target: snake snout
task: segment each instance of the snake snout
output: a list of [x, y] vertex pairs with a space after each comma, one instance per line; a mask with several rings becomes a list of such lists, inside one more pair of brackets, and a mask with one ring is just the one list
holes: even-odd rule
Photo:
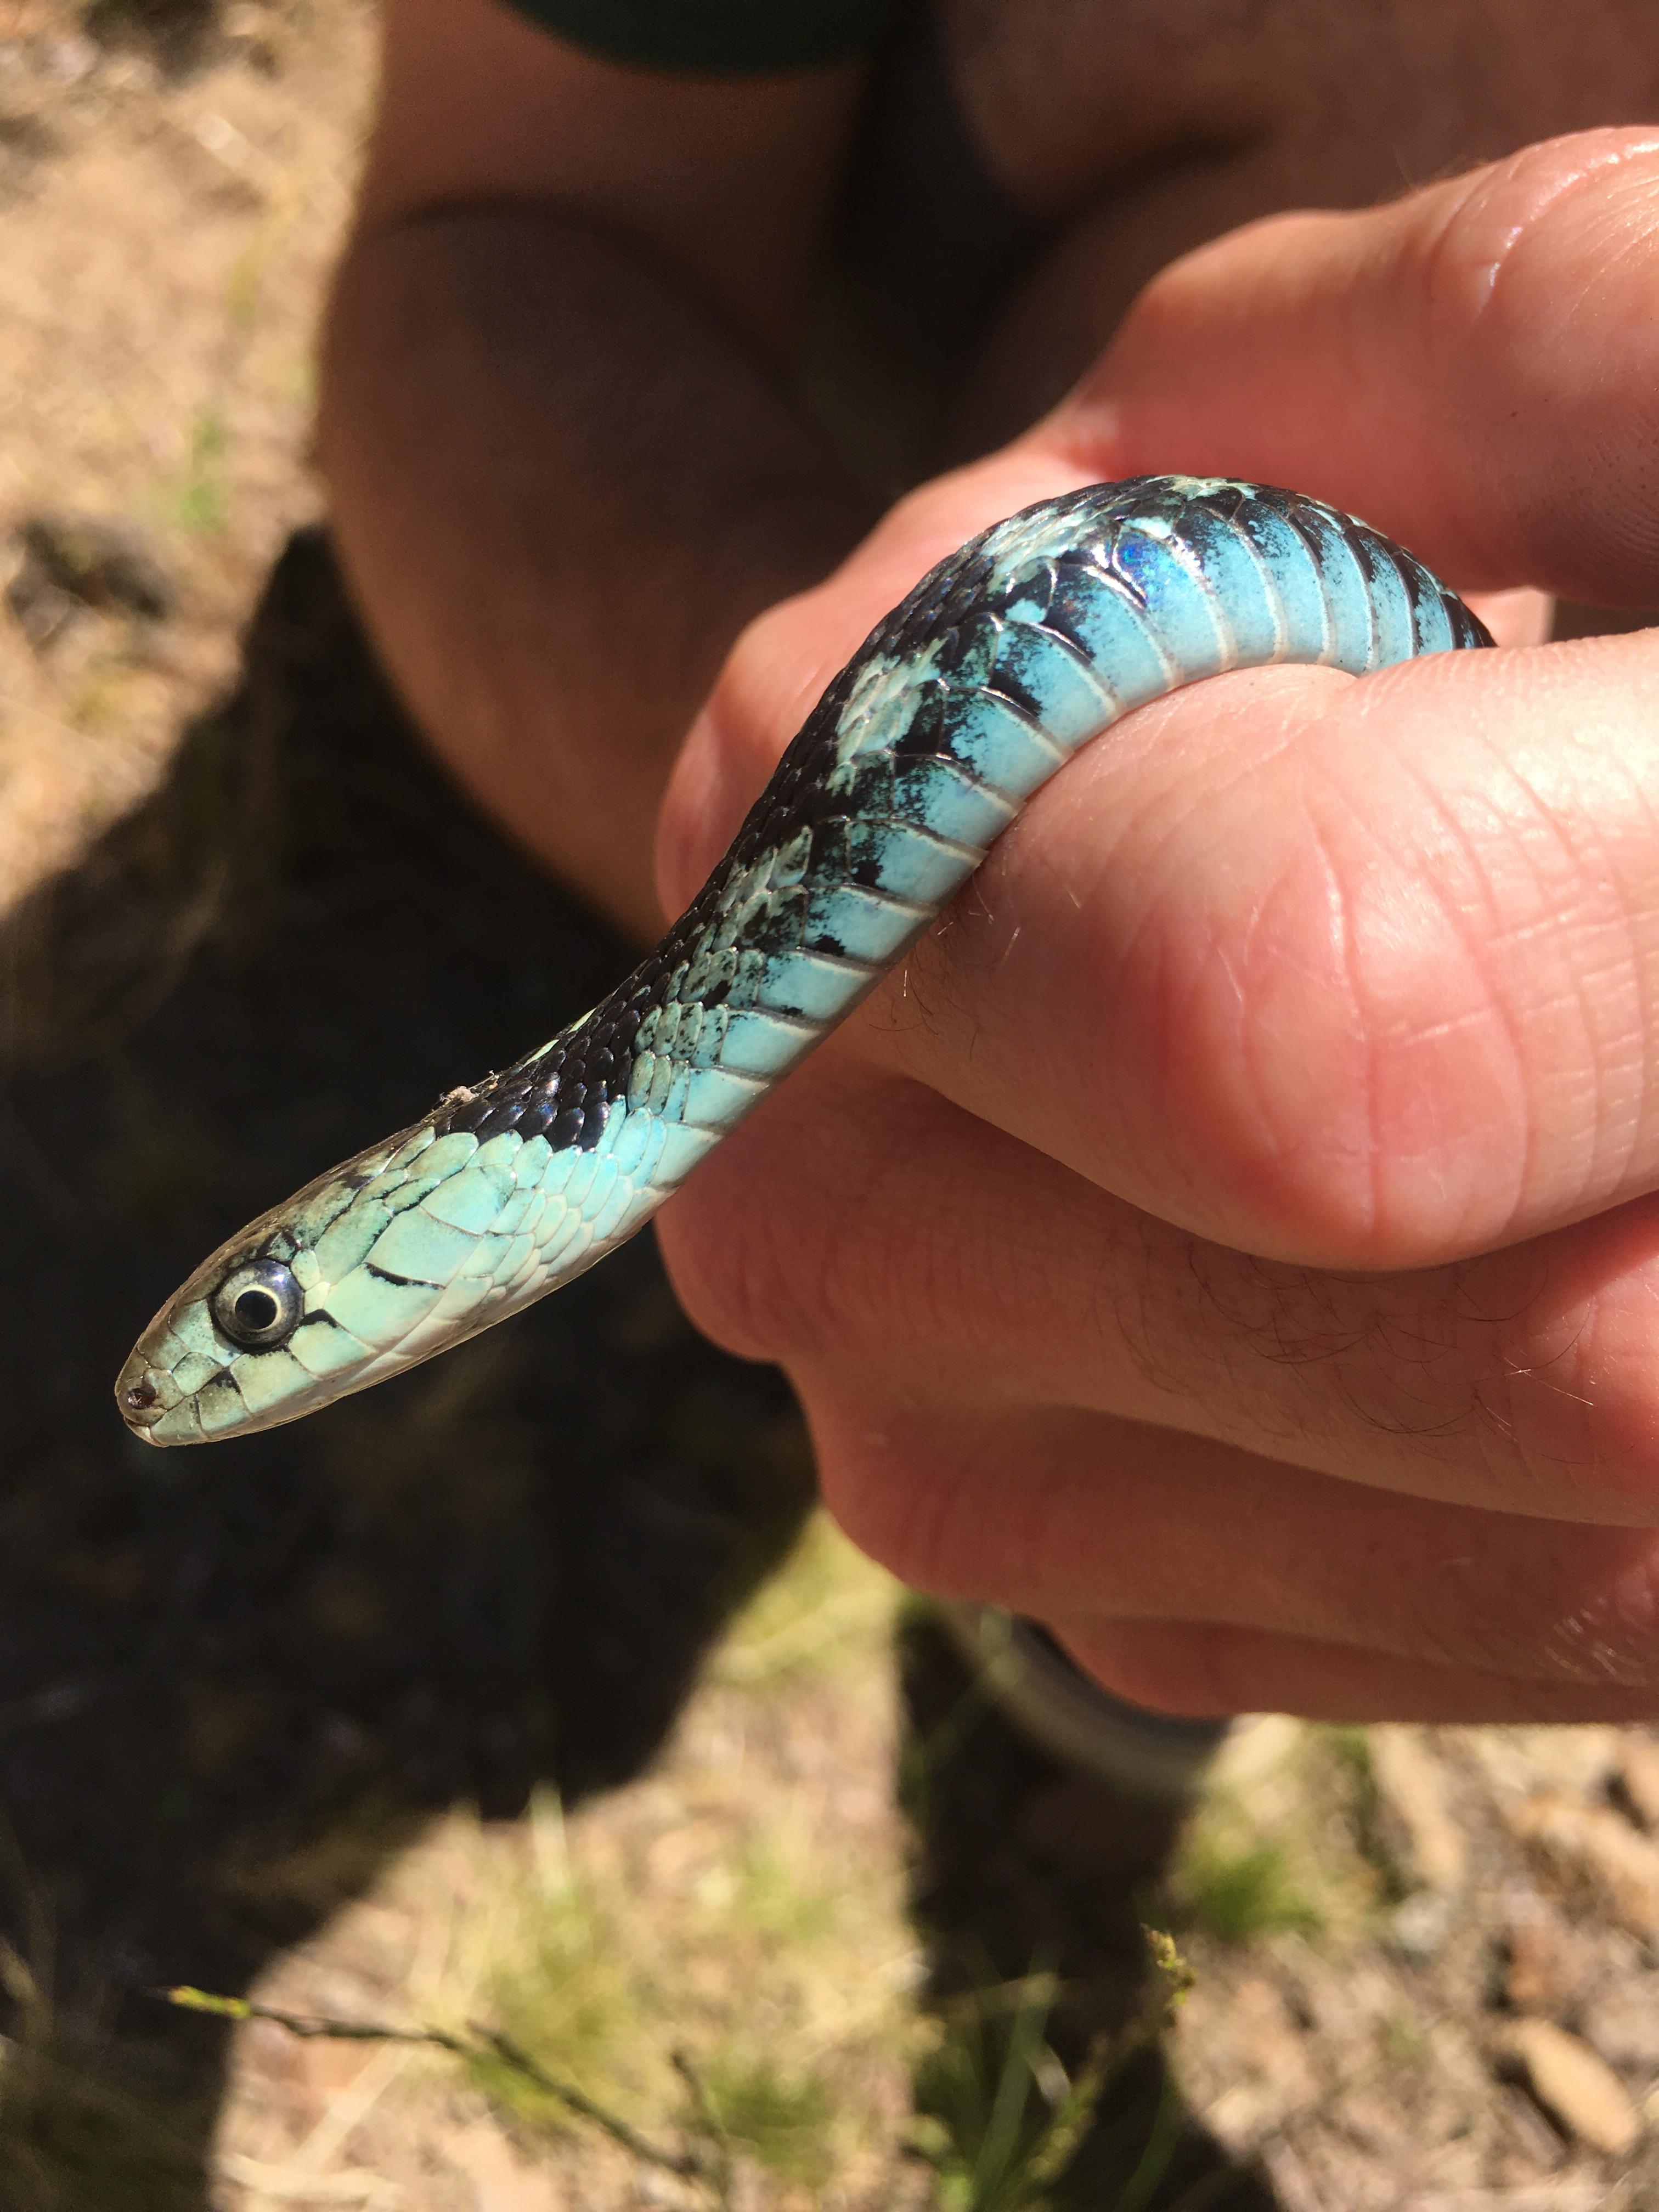
[[158, 1441], [149, 1432], [163, 1417], [167, 1408], [165, 1396], [149, 1364], [136, 1357], [124, 1368], [116, 1385], [116, 1399], [123, 1419], [129, 1429], [148, 1443]]

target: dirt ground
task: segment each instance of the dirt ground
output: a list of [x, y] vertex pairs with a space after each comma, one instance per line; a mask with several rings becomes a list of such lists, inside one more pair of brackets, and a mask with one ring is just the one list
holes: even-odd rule
[[[644, 2206], [1230, 2209], [1240, 2212], [1569, 2212], [1659, 2207], [1659, 1743], [1645, 1730], [1321, 1730], [1271, 1719], [1241, 1731], [1185, 1825], [1059, 1766], [1003, 1723], [927, 1616], [811, 1517], [811, 1464], [786, 1391], [694, 1338], [646, 1244], [434, 1369], [228, 1455], [151, 1455], [125, 1437], [106, 1394], [135, 1326], [230, 1221], [579, 1010], [616, 980], [624, 951], [453, 801], [386, 696], [340, 591], [306, 471], [310, 337], [372, 90], [365, 0], [215, 6], [210, 0], [0, 1], [0, 1291], [9, 1383], [0, 1513], [0, 2212], [558, 2212]], [[431, 2029], [460, 2045], [315, 2036], [164, 2002], [174, 1985], [342, 2026]], [[632, 2148], [547, 2088], [549, 2076], [634, 2132]]]

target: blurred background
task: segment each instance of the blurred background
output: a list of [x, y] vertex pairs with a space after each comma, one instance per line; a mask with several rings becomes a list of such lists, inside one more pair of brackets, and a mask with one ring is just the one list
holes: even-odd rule
[[[1240, 1733], [1190, 1819], [1069, 1771], [1012, 1732], [931, 1618], [814, 1517], [806, 1443], [778, 1378], [714, 1354], [680, 1318], [647, 1241], [464, 1352], [294, 1429], [207, 1454], [153, 1454], [125, 1436], [108, 1394], [137, 1326], [225, 1230], [465, 1077], [516, 1056], [611, 985], [628, 955], [448, 794], [400, 718], [342, 595], [307, 466], [313, 330], [374, 93], [368, 0], [0, 0], [0, 2205], [7, 2212], [265, 2212], [275, 2206], [470, 2212], [689, 2206], [1251, 2208], [1552, 2212], [1659, 2203], [1659, 1746], [1643, 1730], [1332, 1730], [1268, 1720]], [[227, 2002], [217, 2011], [167, 2002], [179, 1984]]]

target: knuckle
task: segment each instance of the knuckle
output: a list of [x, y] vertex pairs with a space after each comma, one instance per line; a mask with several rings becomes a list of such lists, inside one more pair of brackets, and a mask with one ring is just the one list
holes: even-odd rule
[[[1553, 231], [1584, 191], [1607, 188], [1650, 202], [1659, 182], [1659, 137], [1650, 130], [1607, 128], [1540, 142], [1407, 202], [1407, 251], [1420, 258], [1431, 305], [1464, 319], [1484, 317], [1498, 289], [1540, 240]], [[1587, 267], [1587, 279], [1601, 272]]]
[[[1456, 505], [1470, 550], [1469, 573], [1620, 599], [1629, 589], [1628, 561], [1639, 546], [1651, 562], [1651, 530], [1646, 514], [1653, 473], [1651, 396], [1655, 354], [1650, 317], [1654, 246], [1659, 237], [1659, 140], [1651, 131], [1604, 129], [1541, 143], [1407, 203], [1398, 237], [1435, 416], [1425, 426], [1449, 476], [1467, 487]], [[1513, 443], [1517, 419], [1547, 425], [1545, 466], [1532, 447], [1519, 471]], [[1609, 404], [1630, 409], [1618, 447], [1609, 446]], [[1493, 481], [1515, 487], [1504, 501], [1490, 498]], [[1596, 528], [1586, 535], [1584, 512], [1596, 512]], [[1563, 500], [1564, 475], [1578, 496]]]

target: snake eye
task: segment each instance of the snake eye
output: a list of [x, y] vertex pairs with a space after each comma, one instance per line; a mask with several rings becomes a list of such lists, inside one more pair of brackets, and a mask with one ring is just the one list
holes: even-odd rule
[[247, 1349], [264, 1349], [283, 1342], [299, 1322], [304, 1306], [300, 1286], [289, 1267], [276, 1261], [261, 1260], [248, 1262], [233, 1272], [213, 1295], [212, 1308], [216, 1324], [234, 1342]]

